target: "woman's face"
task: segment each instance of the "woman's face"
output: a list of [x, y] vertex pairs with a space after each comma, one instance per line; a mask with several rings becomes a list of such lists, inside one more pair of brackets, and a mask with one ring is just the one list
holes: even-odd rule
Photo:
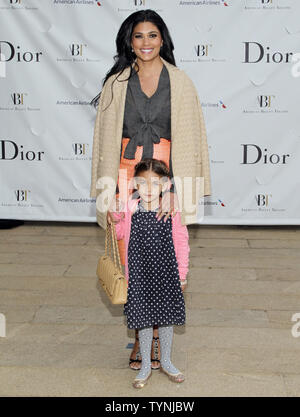
[[159, 56], [160, 51], [163, 41], [159, 29], [153, 23], [149, 22], [141, 22], [135, 26], [133, 32], [132, 37], [132, 41], [131, 45], [138, 59], [140, 59], [143, 61], [151, 61]]

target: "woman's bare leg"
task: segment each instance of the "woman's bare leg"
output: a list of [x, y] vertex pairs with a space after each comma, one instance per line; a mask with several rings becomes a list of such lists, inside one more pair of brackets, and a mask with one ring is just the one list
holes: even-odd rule
[[129, 364], [130, 368], [136, 370], [140, 370], [141, 366], [141, 355], [139, 349], [138, 331], [139, 330], [135, 329], [135, 343], [134, 345], [130, 356], [130, 360]]

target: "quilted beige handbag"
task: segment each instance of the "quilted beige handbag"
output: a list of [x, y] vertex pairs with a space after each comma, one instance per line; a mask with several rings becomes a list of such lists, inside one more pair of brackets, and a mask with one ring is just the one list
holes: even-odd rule
[[[115, 226], [114, 222], [111, 224], [107, 220], [105, 247], [105, 254], [99, 258], [96, 272], [103, 289], [106, 293], [112, 304], [125, 304], [127, 301], [127, 281], [125, 276], [124, 276], [120, 260], [120, 256], [118, 247]], [[111, 256], [111, 242], [112, 240], [113, 252], [113, 260]], [[109, 251], [107, 250], [109, 245]], [[118, 265], [116, 264], [118, 259]]]

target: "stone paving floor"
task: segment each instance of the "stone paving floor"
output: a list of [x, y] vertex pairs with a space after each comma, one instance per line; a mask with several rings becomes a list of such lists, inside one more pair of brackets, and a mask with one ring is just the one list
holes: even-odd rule
[[191, 246], [190, 258], [189, 285], [185, 294], [187, 318], [187, 325], [175, 327], [172, 359], [175, 365], [187, 374], [184, 384], [174, 384], [158, 371], [154, 371], [148, 385], [142, 390], [135, 390], [131, 385], [136, 373], [128, 368], [129, 349], [125, 347], [134, 340], [134, 332], [127, 329], [121, 306], [110, 306], [97, 281], [95, 271], [98, 258], [104, 251], [104, 232], [97, 224], [58, 222], [26, 222], [23, 226], [8, 230], [0, 230], [0, 312], [6, 316], [6, 337], [0, 337], [0, 396], [176, 396], [300, 396], [300, 338], [292, 335], [292, 327], [297, 325], [292, 320], [293, 315], [300, 312], [300, 226], [216, 226], [194, 225], [188, 226]]

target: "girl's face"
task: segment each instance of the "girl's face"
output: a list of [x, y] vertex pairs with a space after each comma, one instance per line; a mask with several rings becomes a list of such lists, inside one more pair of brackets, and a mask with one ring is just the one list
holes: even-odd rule
[[150, 22], [141, 22], [134, 27], [132, 37], [132, 41], [131, 45], [137, 57], [143, 61], [151, 61], [159, 56], [161, 45], [162, 47], [162, 39], [161, 34], [157, 26]]
[[135, 180], [136, 187], [142, 200], [148, 203], [158, 200], [161, 192], [166, 189], [167, 181], [163, 184], [162, 177], [158, 175], [153, 171], [149, 170], [150, 171], [144, 171], [139, 173]]

